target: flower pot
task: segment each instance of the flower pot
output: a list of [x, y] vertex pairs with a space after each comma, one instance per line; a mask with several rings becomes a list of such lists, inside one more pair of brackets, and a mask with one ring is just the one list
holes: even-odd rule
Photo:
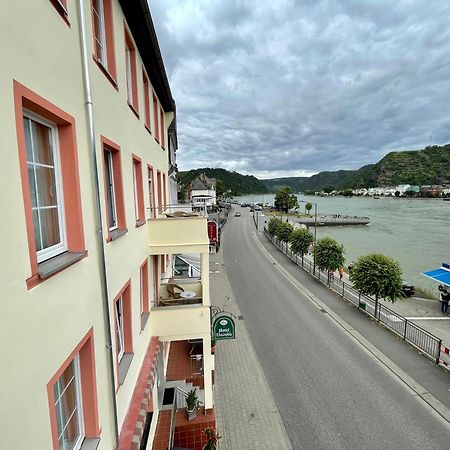
[[196, 410], [195, 408], [192, 410], [188, 410], [190, 409], [186, 408], [188, 421], [190, 421], [196, 418]]

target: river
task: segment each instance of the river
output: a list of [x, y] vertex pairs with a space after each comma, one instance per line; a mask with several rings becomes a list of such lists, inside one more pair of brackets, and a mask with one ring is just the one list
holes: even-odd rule
[[[367, 216], [372, 220], [369, 225], [359, 226], [317, 227], [317, 237], [330, 236], [344, 245], [346, 264], [362, 255], [373, 252], [380, 252], [397, 260], [400, 264], [405, 279], [413, 283], [418, 288], [435, 297], [437, 296], [437, 284], [422, 275], [421, 272], [438, 268], [442, 262], [450, 262], [449, 250], [450, 246], [449, 222], [450, 218], [450, 203], [439, 199], [374, 198], [368, 197], [322, 197], [297, 195], [298, 199], [304, 202], [317, 203], [318, 216], [328, 214]], [[239, 202], [263, 202], [274, 204], [274, 195], [260, 195], [236, 197]], [[306, 204], [299, 202], [301, 212]], [[314, 206], [310, 213], [314, 214]]]

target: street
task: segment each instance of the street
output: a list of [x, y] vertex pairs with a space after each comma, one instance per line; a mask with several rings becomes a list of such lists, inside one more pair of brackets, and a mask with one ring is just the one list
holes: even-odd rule
[[277, 266], [264, 255], [254, 236], [255, 229], [248, 210], [239, 208], [243, 217], [233, 217], [225, 228], [223, 248], [225, 264], [234, 295], [238, 303], [257, 354], [266, 376], [294, 449], [353, 449], [412, 448], [447, 449], [450, 437], [450, 426], [408, 387], [390, 372], [305, 295], [284, 277]]

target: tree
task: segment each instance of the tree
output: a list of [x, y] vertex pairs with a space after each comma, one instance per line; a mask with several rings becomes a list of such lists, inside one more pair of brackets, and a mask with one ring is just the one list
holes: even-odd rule
[[222, 180], [218, 179], [216, 179], [216, 194], [218, 197], [223, 195], [225, 191], [225, 186]]
[[271, 236], [273, 236], [277, 234], [277, 230], [279, 226], [282, 222], [280, 218], [274, 217], [270, 219], [268, 226], [268, 231]]
[[301, 228], [295, 230], [291, 233], [290, 240], [291, 249], [294, 254], [301, 254], [302, 260], [302, 266], [303, 264], [303, 259], [305, 252], [306, 254], [310, 245], [313, 241], [313, 236], [309, 229], [305, 228]]
[[285, 187], [277, 191], [275, 198], [275, 206], [278, 210], [282, 210], [287, 212], [291, 209], [298, 207], [297, 197], [292, 193], [292, 189], [288, 187]]
[[350, 280], [355, 288], [363, 294], [375, 297], [375, 317], [377, 317], [378, 301], [381, 298], [394, 302], [402, 295], [402, 272], [398, 262], [389, 257], [379, 253], [374, 253], [362, 256], [357, 260], [352, 269], [350, 275]]
[[330, 273], [338, 269], [343, 266], [345, 261], [343, 245], [329, 237], [324, 237], [317, 241], [314, 248], [314, 255], [315, 263], [319, 269], [326, 270], [328, 273], [328, 282], [330, 282]]
[[313, 205], [310, 203], [306, 203], [305, 207], [305, 211], [306, 210], [308, 215], [310, 215], [310, 211], [311, 211]]
[[276, 235], [280, 241], [286, 244], [289, 242], [291, 236], [293, 231], [293, 227], [290, 223], [281, 221], [281, 222], [278, 226], [276, 231]]
[[334, 186], [330, 185], [326, 185], [323, 189], [324, 194], [325, 193], [329, 193], [328, 194], [332, 192], [334, 190]]

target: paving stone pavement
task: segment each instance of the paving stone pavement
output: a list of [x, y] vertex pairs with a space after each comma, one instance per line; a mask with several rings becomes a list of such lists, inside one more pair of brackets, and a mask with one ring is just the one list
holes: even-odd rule
[[[236, 339], [216, 342], [215, 367], [215, 400], [217, 428], [222, 437], [219, 442], [219, 449], [224, 450], [293, 450], [278, 409], [252, 344], [244, 320], [236, 319]], [[210, 279], [211, 303], [239, 317], [241, 313], [234, 298], [223, 261], [222, 251], [210, 257]]]

